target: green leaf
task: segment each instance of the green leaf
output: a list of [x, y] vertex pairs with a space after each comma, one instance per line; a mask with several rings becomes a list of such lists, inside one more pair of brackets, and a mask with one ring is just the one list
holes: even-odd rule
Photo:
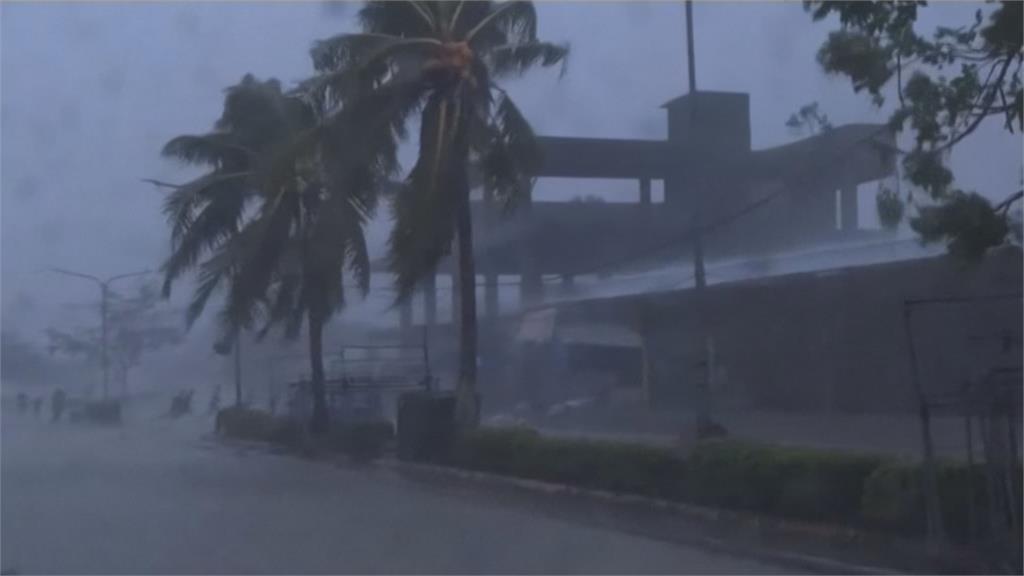
[[567, 45], [559, 45], [543, 42], [530, 42], [528, 43], [497, 46], [487, 52], [485, 56], [488, 62], [492, 76], [496, 78], [507, 76], [520, 76], [537, 64], [547, 67], [561, 63], [560, 75], [564, 75], [567, 68], [569, 49]]
[[921, 237], [924, 242], [945, 242], [951, 255], [976, 262], [991, 247], [1003, 244], [1007, 239], [1010, 230], [1006, 215], [995, 211], [987, 199], [975, 193], [966, 193], [956, 190], [947, 201], [940, 205], [923, 207], [919, 211], [919, 215], [911, 220], [911, 226]]
[[893, 77], [894, 69], [891, 63], [892, 50], [882, 45], [877, 38], [853, 31], [842, 30], [830, 33], [825, 43], [818, 52], [818, 61], [827, 73], [844, 75], [850, 78], [855, 93], [866, 89], [871, 95], [879, 96], [883, 86]]
[[876, 206], [880, 221], [883, 227], [887, 229], [895, 229], [903, 219], [904, 211], [904, 205], [902, 200], [897, 193], [887, 188], [882, 188], [876, 196]]
[[941, 152], [916, 149], [905, 156], [903, 162], [905, 174], [910, 182], [925, 189], [933, 199], [943, 199], [953, 181], [952, 172], [944, 165]]

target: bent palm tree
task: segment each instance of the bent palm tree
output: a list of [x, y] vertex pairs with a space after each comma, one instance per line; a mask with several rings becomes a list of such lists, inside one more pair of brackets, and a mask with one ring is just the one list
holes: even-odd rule
[[311, 93], [344, 102], [348, 110], [366, 110], [361, 116], [378, 118], [387, 141], [380, 144], [389, 152], [404, 135], [405, 122], [418, 113], [421, 123], [418, 158], [392, 203], [394, 226], [388, 242], [400, 300], [409, 297], [417, 282], [427, 274], [433, 274], [439, 261], [454, 248], [458, 276], [460, 361], [457, 389], [459, 423], [474, 426], [479, 416], [476, 395], [476, 363], [477, 351], [475, 278], [468, 169], [472, 163], [480, 168], [488, 194], [508, 206], [527, 194], [540, 159], [532, 129], [497, 80], [520, 75], [534, 65], [549, 66], [565, 63], [568, 47], [538, 41], [536, 33], [536, 14], [531, 2], [464, 1], [460, 2], [370, 2], [358, 12], [363, 33], [342, 35], [315, 43], [312, 53], [318, 75], [304, 85]]
[[209, 172], [184, 185], [173, 188], [164, 205], [172, 228], [172, 253], [164, 265], [164, 294], [169, 295], [172, 283], [187, 271], [198, 268], [199, 281], [186, 317], [190, 326], [202, 313], [211, 297], [220, 287], [226, 286], [226, 300], [220, 315], [223, 343], [235, 344], [239, 329], [251, 329], [263, 319], [259, 335], [264, 337], [274, 325], [283, 324], [286, 336], [297, 337], [304, 319], [308, 321], [313, 400], [311, 427], [316, 433], [326, 431], [328, 425], [322, 353], [322, 328], [331, 315], [344, 305], [343, 269], [352, 270], [364, 295], [368, 288], [369, 268], [363, 226], [375, 205], [371, 178], [354, 178], [351, 171], [325, 169], [317, 140], [319, 121], [317, 104], [294, 94], [285, 94], [276, 80], [261, 82], [247, 75], [240, 84], [228, 89], [223, 114], [209, 134], [173, 138], [164, 148], [164, 155], [209, 168]]

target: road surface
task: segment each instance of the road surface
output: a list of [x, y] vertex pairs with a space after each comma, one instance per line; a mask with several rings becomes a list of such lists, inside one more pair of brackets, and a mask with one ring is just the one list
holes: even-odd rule
[[230, 447], [202, 438], [207, 423], [158, 420], [132, 423], [121, 429], [95, 429], [66, 423], [53, 425], [5, 412], [2, 427], [2, 568], [27, 573], [739, 573], [779, 573], [791, 570], [585, 525], [430, 488], [381, 468], [354, 467]]

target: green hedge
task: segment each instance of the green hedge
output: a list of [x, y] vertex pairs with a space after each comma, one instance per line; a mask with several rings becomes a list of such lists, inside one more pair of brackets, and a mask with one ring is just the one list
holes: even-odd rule
[[[268, 412], [242, 407], [231, 407], [219, 411], [216, 420], [216, 431], [228, 437], [245, 440], [261, 441], [294, 446], [299, 444], [302, 436], [301, 426], [286, 419], [274, 417]], [[365, 461], [377, 458], [382, 454], [386, 444], [394, 438], [394, 427], [390, 421], [383, 420], [346, 425], [337, 425], [333, 427], [327, 441], [330, 448], [346, 453], [355, 460]]]
[[395, 433], [393, 424], [387, 420], [380, 420], [333, 427], [331, 435], [333, 447], [338, 449], [350, 456], [355, 461], [368, 461], [378, 458], [383, 454], [386, 444], [394, 439]]
[[484, 428], [461, 437], [456, 452], [456, 464], [467, 468], [514, 476], [682, 501], [704, 505], [818, 521], [854, 522], [858, 519], [864, 481], [885, 460], [874, 456], [826, 453], [766, 446], [729, 440], [711, 440], [700, 443], [685, 460], [670, 449], [629, 443], [543, 437], [529, 428]]
[[701, 504], [739, 509], [801, 519], [850, 523], [858, 521], [865, 480], [886, 460], [878, 456], [826, 452], [761, 445], [731, 440], [710, 440], [698, 444], [688, 458], [689, 483], [686, 498]]
[[[461, 436], [456, 443], [453, 464], [464, 468], [538, 480], [686, 502], [694, 504], [804, 520], [863, 526], [910, 535], [922, 535], [925, 528], [920, 465], [900, 462], [883, 456], [831, 452], [779, 447], [724, 439], [701, 441], [685, 459], [669, 449], [630, 443], [545, 437], [530, 428], [482, 428]], [[946, 531], [957, 542], [968, 538], [968, 477], [972, 473], [975, 504], [975, 525], [982, 534], [988, 525], [987, 481], [981, 464], [969, 470], [966, 464], [945, 462], [938, 466], [940, 496]], [[1022, 471], [1018, 471], [1016, 494], [1020, 503]]]
[[456, 401], [453, 395], [441, 395], [424, 392], [407, 392], [398, 397], [397, 416], [397, 454], [400, 459], [416, 461], [445, 463], [451, 461], [456, 432], [455, 409]]
[[267, 412], [243, 407], [229, 407], [219, 411], [216, 417], [215, 429], [217, 433], [230, 437], [238, 439], [260, 441], [283, 441], [288, 435], [288, 425]]
[[[895, 462], [879, 467], [866, 481], [862, 503], [863, 519], [869, 524], [902, 533], [915, 534], [924, 532], [926, 527], [925, 504], [923, 489], [923, 476], [919, 465], [903, 462]], [[984, 465], [976, 464], [972, 469], [963, 463], [940, 462], [937, 466], [938, 489], [944, 528], [953, 541], [970, 541], [972, 522], [975, 535], [983, 535], [989, 531], [989, 506], [988, 483]], [[1015, 490], [1018, 506], [1022, 491], [1020, 482], [1024, 472], [1019, 468], [1015, 475], [1017, 483]], [[970, 511], [969, 486], [974, 502], [974, 517], [972, 521]]]
[[466, 468], [618, 492], [632, 493], [663, 498], [678, 498], [683, 494], [686, 472], [685, 462], [667, 449], [638, 444], [551, 438], [542, 437], [532, 430], [522, 428], [492, 429], [484, 428], [462, 436], [459, 440], [455, 453], [455, 463]]

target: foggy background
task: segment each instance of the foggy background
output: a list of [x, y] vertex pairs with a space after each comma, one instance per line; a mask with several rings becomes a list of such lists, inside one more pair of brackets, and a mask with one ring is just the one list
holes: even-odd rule
[[[0, 288], [3, 326], [41, 344], [46, 326], [70, 328], [95, 324], [97, 289], [93, 284], [40, 271], [53, 265], [104, 277], [148, 268], [156, 270], [168, 252], [169, 233], [161, 209], [163, 194], [141, 178], [183, 182], [195, 174], [158, 155], [163, 144], [177, 134], [206, 132], [221, 112], [223, 89], [249, 73], [290, 84], [313, 73], [307, 50], [313, 41], [354, 29], [352, 20], [359, 4], [287, 3], [118, 3], [0, 4], [0, 166], [2, 262]], [[658, 106], [684, 93], [687, 76], [683, 3], [622, 3], [540, 2], [537, 6], [540, 37], [572, 46], [567, 75], [560, 80], [556, 71], [539, 72], [507, 86], [538, 134], [589, 137], [665, 139], [665, 112]], [[886, 121], [891, 107], [875, 110], [866, 94], [854, 94], [847, 79], [825, 77], [814, 56], [834, 23], [813, 23], [799, 3], [715, 3], [694, 6], [698, 89], [749, 92], [754, 149], [780, 145], [798, 139], [784, 123], [800, 106], [816, 100], [834, 124]], [[959, 185], [999, 200], [1020, 187], [1021, 140], [990, 120], [956, 149], [951, 163]], [[209, 313], [180, 347], [143, 358], [143, 373], [166, 367], [188, 370], [174, 359], [187, 357], [212, 361]], [[636, 198], [636, 183], [592, 182], [586, 187], [550, 180], [540, 182], [535, 197], [551, 199], [596, 194], [610, 201]], [[968, 22], [978, 3], [949, 3], [921, 10], [919, 27]], [[353, 304], [331, 325], [397, 322], [397, 313], [382, 317]], [[387, 228], [386, 209], [369, 229], [372, 257], [382, 257]], [[861, 226], [877, 223], [873, 192], [860, 194]], [[191, 294], [189, 283], [176, 284], [171, 305], [182, 306]], [[374, 277], [373, 289], [387, 287], [386, 278]], [[124, 292], [135, 288], [130, 281], [115, 285]]]

